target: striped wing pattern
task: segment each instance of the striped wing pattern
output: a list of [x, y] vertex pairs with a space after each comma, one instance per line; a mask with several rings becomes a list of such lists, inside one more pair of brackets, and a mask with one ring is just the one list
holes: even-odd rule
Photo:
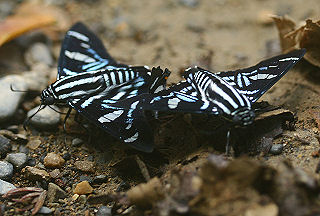
[[302, 58], [306, 51], [305, 49], [300, 49], [302, 50], [297, 50], [262, 61], [256, 65], [252, 67], [247, 68], [233, 71], [221, 72], [216, 74], [226, 81], [236, 89], [240, 93], [248, 97], [251, 102], [255, 102], [280, 79], [284, 76], [289, 69], [290, 69]]
[[117, 62], [109, 55], [100, 39], [84, 25], [79, 22], [72, 26], [70, 30], [67, 32], [62, 45], [58, 65], [58, 79], [59, 79], [65, 76], [76, 75], [76, 74], [88, 71], [94, 71], [104, 69], [125, 68], [129, 66], [122, 64]]

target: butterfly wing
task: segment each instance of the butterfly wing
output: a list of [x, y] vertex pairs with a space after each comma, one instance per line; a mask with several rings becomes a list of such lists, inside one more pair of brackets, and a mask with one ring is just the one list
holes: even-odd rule
[[120, 64], [113, 59], [106, 50], [103, 44], [100, 39], [83, 24], [78, 22], [67, 32], [62, 45], [58, 65], [58, 79], [65, 76], [74, 75], [86, 71], [94, 71], [102, 69], [107, 69], [129, 67], [126, 65]]
[[71, 106], [93, 123], [97, 125], [115, 137], [135, 148], [142, 151], [149, 152], [153, 150], [153, 134], [142, 109], [136, 109], [138, 104], [135, 100], [131, 104], [127, 104], [125, 108], [114, 106], [118, 101], [131, 98], [149, 91], [148, 84], [150, 77], [146, 76], [142, 76], [122, 84], [107, 92], [102, 92], [96, 95], [89, 97], [85, 97], [81, 99], [72, 100], [68, 101]]
[[305, 49], [297, 50], [262, 61], [256, 65], [252, 67], [247, 68], [233, 71], [221, 72], [216, 74], [226, 81], [235, 88], [242, 94], [248, 97], [248, 98], [252, 103], [256, 101], [268, 90], [280, 79], [284, 76], [289, 69], [290, 69], [302, 58], [306, 51]]

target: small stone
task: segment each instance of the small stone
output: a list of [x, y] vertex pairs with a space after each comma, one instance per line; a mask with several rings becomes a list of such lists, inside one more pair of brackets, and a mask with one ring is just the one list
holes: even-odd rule
[[59, 178], [61, 173], [60, 173], [59, 169], [54, 169], [53, 171], [49, 172], [50, 177], [53, 178]]
[[77, 147], [81, 145], [82, 143], [83, 145], [83, 140], [79, 138], [76, 138], [72, 140], [72, 146]]
[[33, 150], [37, 149], [41, 144], [41, 140], [37, 139], [33, 140], [30, 140], [27, 144], [26, 146], [30, 149]]
[[29, 158], [28, 162], [27, 163], [28, 166], [32, 166], [32, 167], [36, 165], [36, 160], [33, 158]]
[[89, 194], [93, 192], [93, 189], [87, 181], [83, 181], [83, 182], [78, 183], [75, 188], [73, 192], [75, 193], [73, 194], [86, 195], [84, 194]]
[[47, 199], [49, 203], [56, 202], [60, 199], [63, 199], [67, 197], [67, 193], [63, 190], [57, 185], [53, 183], [49, 183], [48, 188]]
[[94, 162], [86, 161], [76, 161], [74, 165], [75, 165], [76, 169], [80, 170], [84, 172], [94, 172]]
[[282, 153], [283, 149], [283, 144], [276, 144], [272, 145], [272, 146], [269, 152], [274, 155], [278, 155]]
[[23, 78], [21, 76], [15, 75], [8, 75], [0, 80], [0, 93], [1, 91], [0, 98], [0, 122], [5, 122], [12, 119], [17, 111], [19, 105], [26, 93], [24, 92], [15, 92], [11, 91], [11, 85], [13, 89], [22, 90], [27, 90], [27, 85]]
[[79, 198], [79, 195], [77, 194], [75, 194], [72, 196], [72, 200], [75, 201]]
[[38, 214], [46, 214], [44, 215], [48, 214], [52, 214], [53, 211], [49, 208], [44, 206], [43, 205], [37, 213]]
[[27, 166], [21, 171], [25, 173], [28, 179], [33, 180], [39, 180], [37, 181], [45, 180], [49, 180], [50, 177], [48, 173], [44, 170], [39, 169], [34, 167], [28, 166]]
[[12, 184], [8, 182], [4, 181], [0, 179], [0, 195], [4, 195], [5, 194], [9, 191], [13, 189], [16, 189], [16, 187]]
[[[59, 108], [53, 105], [51, 106], [53, 109], [47, 106], [48, 107], [46, 107], [35, 115], [30, 119], [30, 124], [40, 130], [47, 130], [56, 128], [59, 123], [60, 119], [60, 114], [52, 109], [58, 110], [59, 112]], [[27, 116], [29, 117], [35, 113], [39, 108], [39, 106], [36, 107], [28, 112]]]
[[27, 63], [30, 67], [37, 63], [44, 63], [49, 66], [51, 66], [53, 63], [53, 59], [49, 48], [43, 43], [42, 43], [36, 42], [38, 43], [34, 43], [26, 52], [25, 55], [25, 59]]
[[28, 154], [29, 153], [29, 149], [24, 145], [20, 145], [19, 148], [19, 152], [22, 153]]
[[62, 158], [67, 161], [68, 160], [72, 159], [71, 158], [71, 154], [67, 152], [68, 153], [63, 154]]
[[6, 160], [15, 166], [15, 167], [19, 169], [23, 167], [27, 162], [28, 158], [26, 154], [24, 153], [11, 153], [7, 155]]
[[10, 144], [10, 140], [5, 137], [1, 135], [0, 136], [0, 158], [5, 157], [7, 153], [11, 151], [12, 147], [11, 142]]
[[179, 2], [180, 4], [185, 6], [188, 7], [194, 8], [198, 6], [199, 4], [199, 0], [179, 0]]
[[112, 209], [106, 206], [100, 206], [97, 212], [96, 216], [112, 216], [112, 211], [111, 211]]
[[105, 175], [97, 175], [99, 176], [95, 176], [93, 180], [94, 185], [95, 184], [99, 184], [104, 183], [108, 181], [108, 177]]
[[88, 176], [84, 175], [81, 175], [79, 178], [80, 182], [84, 181], [88, 181], [90, 184], [92, 182], [92, 178]]
[[79, 202], [85, 204], [87, 202], [87, 198], [86, 195], [81, 195], [79, 198]]
[[65, 161], [60, 155], [53, 153], [48, 153], [46, 157], [44, 159], [44, 166], [48, 168], [59, 168], [63, 166], [65, 162]]
[[7, 180], [11, 179], [11, 178], [13, 174], [13, 165], [10, 163], [6, 161], [0, 161], [0, 179]]

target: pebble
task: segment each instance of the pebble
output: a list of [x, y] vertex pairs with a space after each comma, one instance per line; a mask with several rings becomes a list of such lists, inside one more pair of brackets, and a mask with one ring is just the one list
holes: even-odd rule
[[96, 216], [112, 216], [112, 209], [106, 206], [100, 206], [96, 214]]
[[44, 170], [29, 166], [27, 166], [21, 171], [25, 173], [28, 179], [33, 180], [39, 180], [37, 181], [45, 180], [49, 180], [50, 176], [50, 175]]
[[16, 187], [12, 184], [8, 182], [4, 181], [0, 179], [0, 195], [3, 195], [9, 191], [13, 189], [16, 189]]
[[27, 144], [26, 146], [30, 149], [33, 150], [37, 149], [41, 144], [41, 140], [37, 139], [33, 140], [30, 140]]
[[84, 141], [83, 140], [79, 138], [76, 138], [72, 140], [72, 146], [77, 147], [83, 144]]
[[93, 180], [94, 185], [95, 184], [98, 184], [103, 183], [108, 181], [108, 177], [105, 175], [97, 175], [99, 176], [95, 176]]
[[16, 168], [20, 169], [27, 163], [28, 159], [27, 155], [24, 153], [11, 153], [7, 155], [6, 160], [15, 166], [15, 168]]
[[49, 172], [50, 177], [53, 178], [59, 178], [61, 174], [60, 170], [58, 169], [54, 169], [53, 171]]
[[93, 192], [93, 188], [90, 185], [88, 181], [84, 181], [79, 183], [78, 183], [75, 188], [73, 192], [75, 193], [73, 194], [86, 195], [84, 194], [89, 194]]
[[28, 166], [35, 166], [36, 164], [36, 160], [33, 158], [29, 158], [28, 162], [27, 163]]
[[57, 202], [59, 199], [63, 199], [67, 197], [67, 193], [63, 190], [57, 185], [53, 183], [49, 183], [48, 188], [47, 199], [49, 203]]
[[7, 153], [11, 151], [12, 148], [11, 141], [5, 137], [1, 135], [0, 136], [0, 156], [1, 158], [6, 156]]
[[90, 184], [92, 182], [92, 178], [88, 176], [84, 175], [81, 175], [79, 178], [80, 182], [84, 181], [88, 181]]
[[62, 158], [67, 161], [68, 160], [72, 159], [71, 158], [71, 154], [67, 152], [68, 153], [63, 154]]
[[59, 168], [63, 166], [65, 162], [65, 161], [60, 155], [53, 153], [48, 153], [46, 157], [44, 159], [44, 166], [48, 168]]
[[278, 155], [282, 153], [283, 149], [283, 144], [276, 144], [272, 145], [272, 146], [269, 152], [274, 155]]
[[86, 195], [81, 195], [78, 200], [80, 201], [78, 202], [85, 204], [87, 202], [87, 198]]
[[37, 213], [38, 214], [52, 214], [53, 211], [49, 208], [44, 206], [43, 205]]
[[5, 180], [7, 180], [11, 179], [11, 178], [13, 174], [13, 165], [10, 163], [6, 161], [0, 161], [0, 179]]
[[84, 172], [94, 172], [94, 162], [86, 161], [76, 161], [74, 164], [76, 168], [77, 169]]
[[29, 149], [24, 145], [20, 145], [19, 148], [19, 152], [22, 153], [28, 154], [29, 153]]
[[[36, 128], [42, 130], [49, 130], [55, 128], [56, 128], [60, 121], [60, 114], [47, 106], [30, 119], [30, 124]], [[27, 115], [29, 117], [35, 113], [38, 110], [39, 106], [37, 106], [29, 111]], [[51, 107], [55, 108], [54, 109], [59, 111], [59, 108], [53, 105]]]
[[51, 66], [53, 63], [53, 59], [49, 48], [43, 43], [38, 42], [36, 43], [35, 43], [26, 51], [25, 56], [25, 60], [28, 65], [31, 66], [37, 63], [44, 63], [49, 66]]
[[199, 0], [179, 0], [179, 3], [182, 5], [193, 8], [197, 7], [199, 4]]
[[14, 92], [10, 89], [11, 84], [13, 89], [22, 90], [27, 90], [27, 85], [23, 78], [21, 76], [15, 75], [9, 75], [0, 79], [0, 90], [1, 94], [0, 95], [0, 122], [5, 122], [9, 120], [12, 120], [12, 118], [17, 111], [19, 105], [26, 93], [24, 92]]

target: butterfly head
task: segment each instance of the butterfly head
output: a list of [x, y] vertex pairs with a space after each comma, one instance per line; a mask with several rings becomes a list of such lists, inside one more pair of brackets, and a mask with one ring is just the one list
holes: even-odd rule
[[232, 113], [232, 122], [238, 125], [245, 126], [252, 124], [254, 120], [255, 116], [255, 114], [253, 110], [248, 107], [243, 107], [238, 109]]
[[50, 89], [50, 85], [49, 87], [43, 90], [41, 94], [41, 104], [44, 105], [53, 105], [56, 101], [56, 100], [51, 88]]

